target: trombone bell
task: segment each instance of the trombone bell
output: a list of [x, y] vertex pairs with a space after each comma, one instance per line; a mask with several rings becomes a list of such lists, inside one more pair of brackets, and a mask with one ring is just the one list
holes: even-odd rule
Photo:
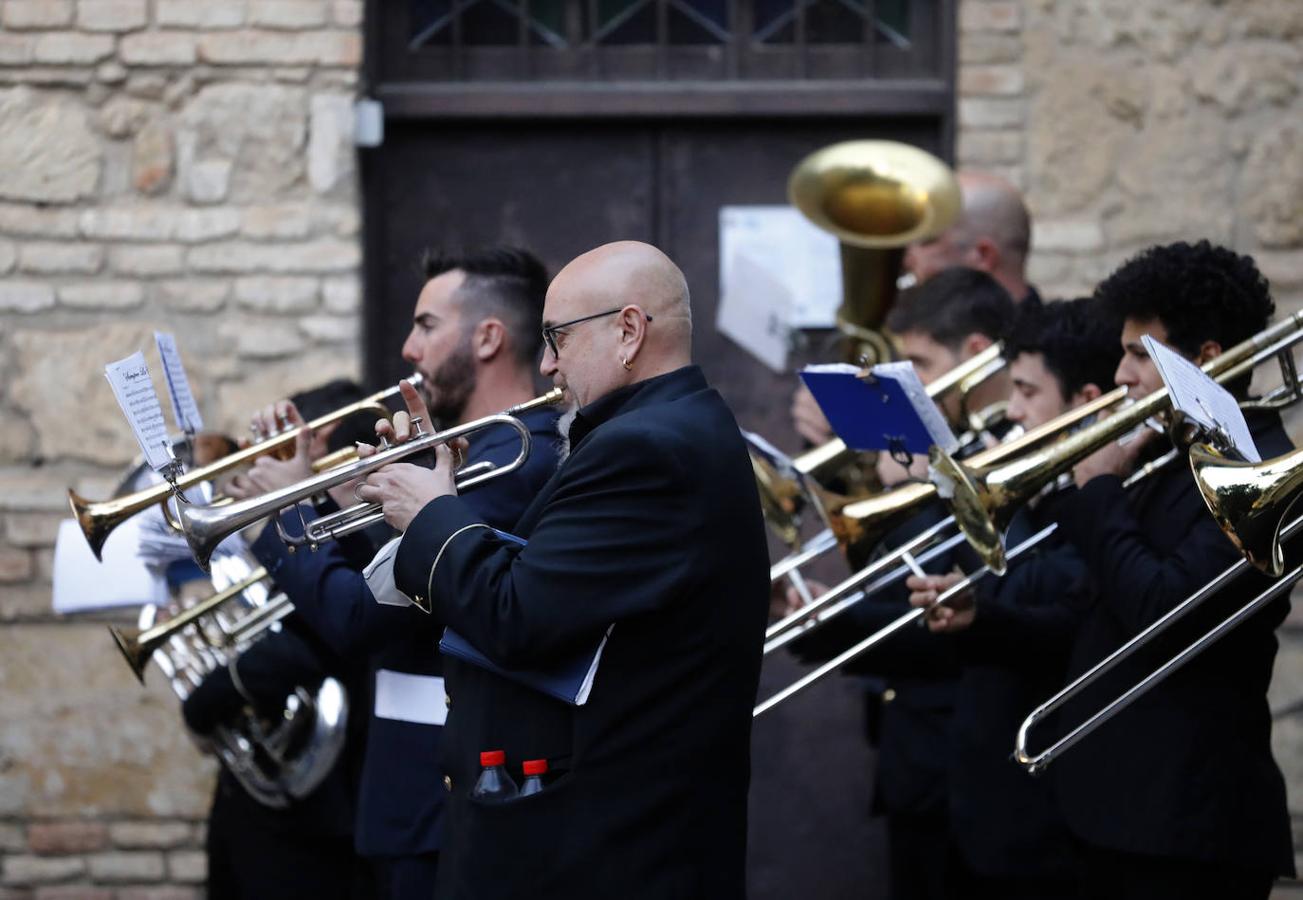
[[1195, 444], [1189, 450], [1190, 462], [1196, 484], [1209, 510], [1223, 531], [1250, 564], [1269, 576], [1278, 577], [1284, 573], [1284, 555], [1281, 543], [1281, 529], [1291, 508], [1299, 498], [1298, 488], [1303, 484], [1303, 448], [1257, 464], [1229, 459], [1208, 444]]

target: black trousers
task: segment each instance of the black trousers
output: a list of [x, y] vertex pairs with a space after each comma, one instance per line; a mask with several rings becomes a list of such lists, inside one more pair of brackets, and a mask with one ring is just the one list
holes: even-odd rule
[[886, 816], [888, 853], [888, 895], [891, 900], [955, 900], [954, 883], [958, 859], [950, 838], [948, 817], [944, 814], [922, 815], [891, 813]]
[[378, 857], [369, 859], [375, 886], [376, 900], [434, 900], [439, 854], [435, 853], [398, 857]]
[[1127, 853], [1090, 846], [1082, 846], [1083, 884], [1082, 900], [1236, 900], [1268, 900], [1275, 879], [1274, 874], [1241, 869], [1221, 864]]
[[315, 835], [291, 814], [261, 806], [224, 778], [220, 779], [214, 799], [207, 832], [208, 896], [211, 900], [352, 900], [358, 895], [360, 869], [350, 836]]

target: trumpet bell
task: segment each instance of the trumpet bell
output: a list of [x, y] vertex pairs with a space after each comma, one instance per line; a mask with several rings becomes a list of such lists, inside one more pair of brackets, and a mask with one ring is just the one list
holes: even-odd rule
[[1209, 510], [1223, 531], [1249, 563], [1267, 575], [1278, 577], [1284, 573], [1285, 563], [1280, 531], [1299, 496], [1298, 488], [1303, 484], [1303, 448], [1257, 464], [1228, 459], [1209, 444], [1195, 444], [1189, 451], [1190, 462], [1196, 484]]
[[139, 641], [141, 629], [125, 629], [111, 626], [109, 630], [119, 650], [139, 682], [144, 685], [144, 669], [155, 647], [143, 648]]

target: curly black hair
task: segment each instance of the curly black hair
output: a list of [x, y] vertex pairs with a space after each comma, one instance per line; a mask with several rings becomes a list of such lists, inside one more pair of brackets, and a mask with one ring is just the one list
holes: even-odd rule
[[994, 341], [1003, 338], [1014, 316], [1014, 301], [1007, 291], [987, 273], [967, 267], [952, 267], [938, 273], [920, 284], [901, 293], [885, 322], [886, 328], [897, 334], [916, 331], [955, 351], [969, 334], [980, 333]]
[[1192, 359], [1205, 341], [1216, 341], [1226, 350], [1265, 328], [1275, 309], [1267, 281], [1251, 258], [1203, 240], [1195, 244], [1181, 242], [1148, 248], [1125, 263], [1098, 285], [1094, 295], [1120, 318], [1146, 322], [1157, 318], [1167, 331], [1167, 342]]
[[421, 259], [421, 269], [427, 281], [452, 270], [464, 271], [466, 279], [456, 294], [463, 310], [471, 306], [482, 316], [494, 315], [502, 319], [510, 332], [517, 359], [524, 365], [534, 365], [542, 346], [541, 323], [545, 295], [549, 279], [547, 269], [539, 259], [527, 250], [505, 245], [474, 248], [457, 252], [433, 249], [425, 251]]
[[1020, 305], [1005, 345], [1005, 356], [1011, 360], [1022, 353], [1038, 353], [1042, 355], [1045, 366], [1057, 380], [1062, 398], [1065, 402], [1088, 384], [1094, 384], [1106, 392], [1112, 385], [1122, 353], [1120, 341], [1121, 319], [1093, 296], [1041, 304], [1025, 302]]

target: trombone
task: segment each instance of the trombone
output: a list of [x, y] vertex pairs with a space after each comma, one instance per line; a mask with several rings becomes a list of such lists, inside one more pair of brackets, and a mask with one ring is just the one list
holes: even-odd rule
[[[529, 411], [558, 403], [564, 395], [562, 389], [554, 388], [542, 396], [510, 408], [505, 411], [440, 431], [430, 433], [422, 432], [419, 418], [413, 420], [414, 436], [406, 443], [390, 447], [385, 440], [379, 452], [318, 474], [295, 484], [254, 497], [215, 507], [181, 504], [179, 519], [196, 562], [207, 572], [211, 556], [219, 544], [231, 534], [338, 485], [363, 477], [387, 465], [424, 454], [447, 442], [496, 425], [505, 425], [514, 429], [520, 439], [520, 451], [511, 462], [503, 466], [475, 465], [459, 473], [457, 488], [463, 490], [514, 471], [524, 464], [531, 447], [530, 429], [517, 417]], [[291, 546], [306, 545], [313, 548], [321, 542], [370, 526], [384, 518], [380, 504], [360, 503], [306, 525], [305, 533], [300, 537], [288, 535], [277, 520], [277, 528]]]
[[[100, 559], [105, 540], [118, 525], [135, 515], [155, 505], [164, 504], [173, 496], [230, 470], [246, 464], [265, 454], [282, 452], [293, 447], [301, 428], [295, 426], [208, 464], [179, 475], [174, 482], [162, 482], [132, 493], [102, 501], [90, 501], [69, 488], [68, 495], [71, 510], [96, 558]], [[399, 395], [399, 387], [393, 386], [316, 418], [307, 424], [308, 429], [320, 429], [358, 413], [369, 412], [385, 419], [391, 414], [385, 402]], [[415, 386], [419, 385], [422, 376], [416, 374], [406, 379]], [[353, 452], [349, 447], [343, 453]]]
[[[1048, 450], [1031, 453], [1004, 464], [991, 466], [975, 458], [971, 464], [960, 464], [943, 451], [933, 448], [931, 464], [944, 488], [943, 495], [972, 546], [987, 565], [999, 575], [1006, 571], [1002, 534], [1016, 510], [1049, 483], [1089, 455], [1170, 407], [1169, 392], [1164, 386], [1107, 418], [1071, 435]], [[1249, 375], [1258, 364], [1273, 357], [1279, 357], [1288, 377], [1293, 368], [1291, 356], [1288, 369], [1284, 363], [1291, 347], [1303, 340], [1303, 312], [1296, 312], [1203, 364], [1203, 372], [1222, 384]], [[1298, 396], [1297, 376], [1281, 388]]]
[[[1029, 752], [1030, 735], [1036, 725], [1213, 595], [1256, 565], [1246, 556], [1240, 559], [1049, 699], [1034, 709], [1021, 724], [1017, 733], [1013, 758], [1031, 773], [1041, 772], [1060, 755], [1123, 710], [1222, 636], [1284, 593], [1303, 577], [1303, 566], [1295, 567], [1239, 609], [1039, 753]], [[1276, 531], [1272, 556], [1282, 553], [1280, 544], [1303, 529], [1303, 515]], [[1285, 512], [1297, 497], [1290, 495], [1271, 503], [1269, 508]], [[1226, 510], [1214, 509], [1214, 515], [1225, 514], [1229, 523], [1237, 521], [1233, 501]], [[1280, 460], [1297, 456], [1296, 450]]]

